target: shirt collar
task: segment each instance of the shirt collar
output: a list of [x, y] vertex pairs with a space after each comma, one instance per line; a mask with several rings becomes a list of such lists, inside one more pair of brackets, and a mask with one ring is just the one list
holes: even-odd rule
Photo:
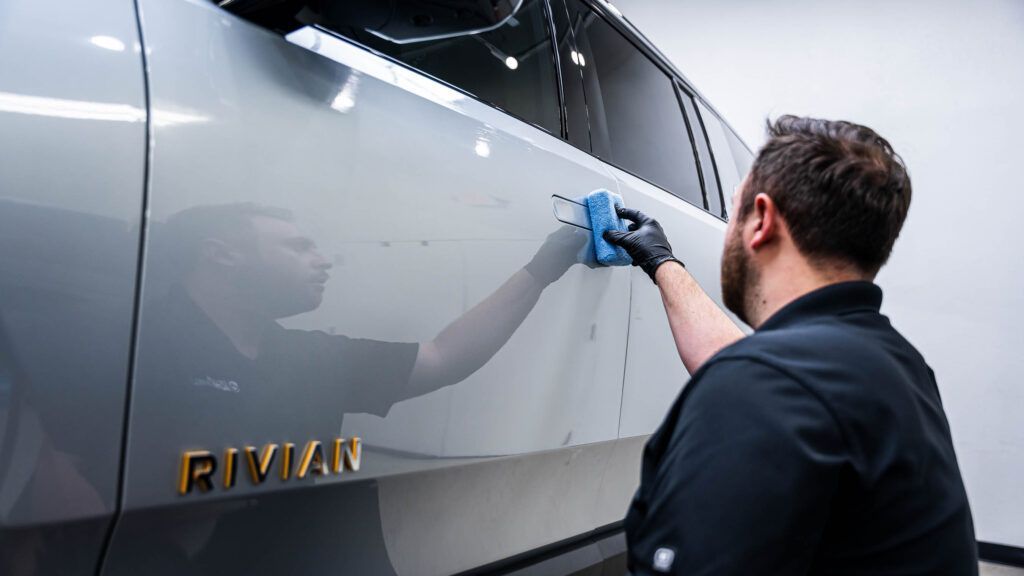
[[776, 312], [758, 328], [757, 332], [772, 330], [824, 316], [837, 316], [855, 312], [879, 312], [882, 300], [882, 291], [876, 284], [865, 281], [849, 281], [828, 285], [810, 292], [794, 300]]

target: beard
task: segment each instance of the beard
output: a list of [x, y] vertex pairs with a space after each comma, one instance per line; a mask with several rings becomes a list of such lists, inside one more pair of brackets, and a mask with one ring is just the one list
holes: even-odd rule
[[320, 306], [323, 296], [321, 291], [317, 289], [315, 284], [308, 281], [297, 273], [269, 267], [260, 262], [255, 264], [240, 267], [232, 281], [236, 296], [247, 308], [261, 316], [275, 320], [289, 317], [314, 310]]
[[726, 239], [721, 266], [721, 287], [723, 302], [726, 307], [745, 323], [750, 325], [747, 306], [753, 287], [757, 283], [758, 272], [751, 264], [749, 256], [743, 248], [741, 237], [738, 231]]

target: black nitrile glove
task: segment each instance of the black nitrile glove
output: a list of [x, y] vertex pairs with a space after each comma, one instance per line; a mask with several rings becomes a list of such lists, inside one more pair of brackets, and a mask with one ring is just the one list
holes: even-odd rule
[[669, 261], [682, 262], [675, 258], [665, 232], [657, 221], [636, 210], [620, 208], [616, 210], [619, 217], [632, 221], [628, 228], [629, 232], [622, 232], [609, 230], [604, 233], [604, 239], [613, 244], [624, 248], [632, 259], [634, 266], [640, 266], [655, 283], [655, 272], [660, 265]]

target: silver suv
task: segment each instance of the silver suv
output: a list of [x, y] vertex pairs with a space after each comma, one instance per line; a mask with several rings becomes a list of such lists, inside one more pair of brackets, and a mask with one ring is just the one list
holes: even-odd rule
[[621, 519], [637, 482], [640, 449], [687, 378], [673, 346], [655, 287], [636, 268], [596, 266], [586, 219], [557, 207], [601, 188], [621, 194], [627, 205], [658, 215], [693, 274], [714, 291], [729, 197], [750, 163], [750, 152], [696, 91], [612, 6], [597, 0], [165, 0], [8, 0], [0, 5], [0, 574], [438, 574], [527, 570], [531, 573], [623, 570]]

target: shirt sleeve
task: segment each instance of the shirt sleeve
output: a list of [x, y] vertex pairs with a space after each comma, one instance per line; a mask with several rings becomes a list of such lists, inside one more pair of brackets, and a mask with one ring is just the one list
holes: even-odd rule
[[345, 413], [369, 413], [384, 417], [394, 404], [415, 394], [410, 393], [409, 380], [419, 349], [419, 343], [389, 342], [327, 334], [323, 332], [288, 330], [296, 341], [291, 343], [290, 348], [301, 347], [307, 356], [306, 372], [315, 388], [319, 388], [318, 396], [337, 405]]
[[364, 412], [384, 417], [395, 403], [413, 396], [409, 384], [409, 380], [419, 349], [419, 343], [388, 342], [363, 339], [348, 339], [339, 358], [343, 369], [347, 372], [350, 385], [346, 391], [347, 412]]
[[634, 574], [684, 574], [688, 576], [718, 576], [758, 574], [789, 575], [806, 574], [823, 531], [845, 458], [844, 442], [832, 415], [812, 392], [779, 370], [755, 360], [727, 359], [712, 364], [692, 387], [682, 406], [676, 426], [648, 486], [642, 486], [647, 507], [630, 554]]

